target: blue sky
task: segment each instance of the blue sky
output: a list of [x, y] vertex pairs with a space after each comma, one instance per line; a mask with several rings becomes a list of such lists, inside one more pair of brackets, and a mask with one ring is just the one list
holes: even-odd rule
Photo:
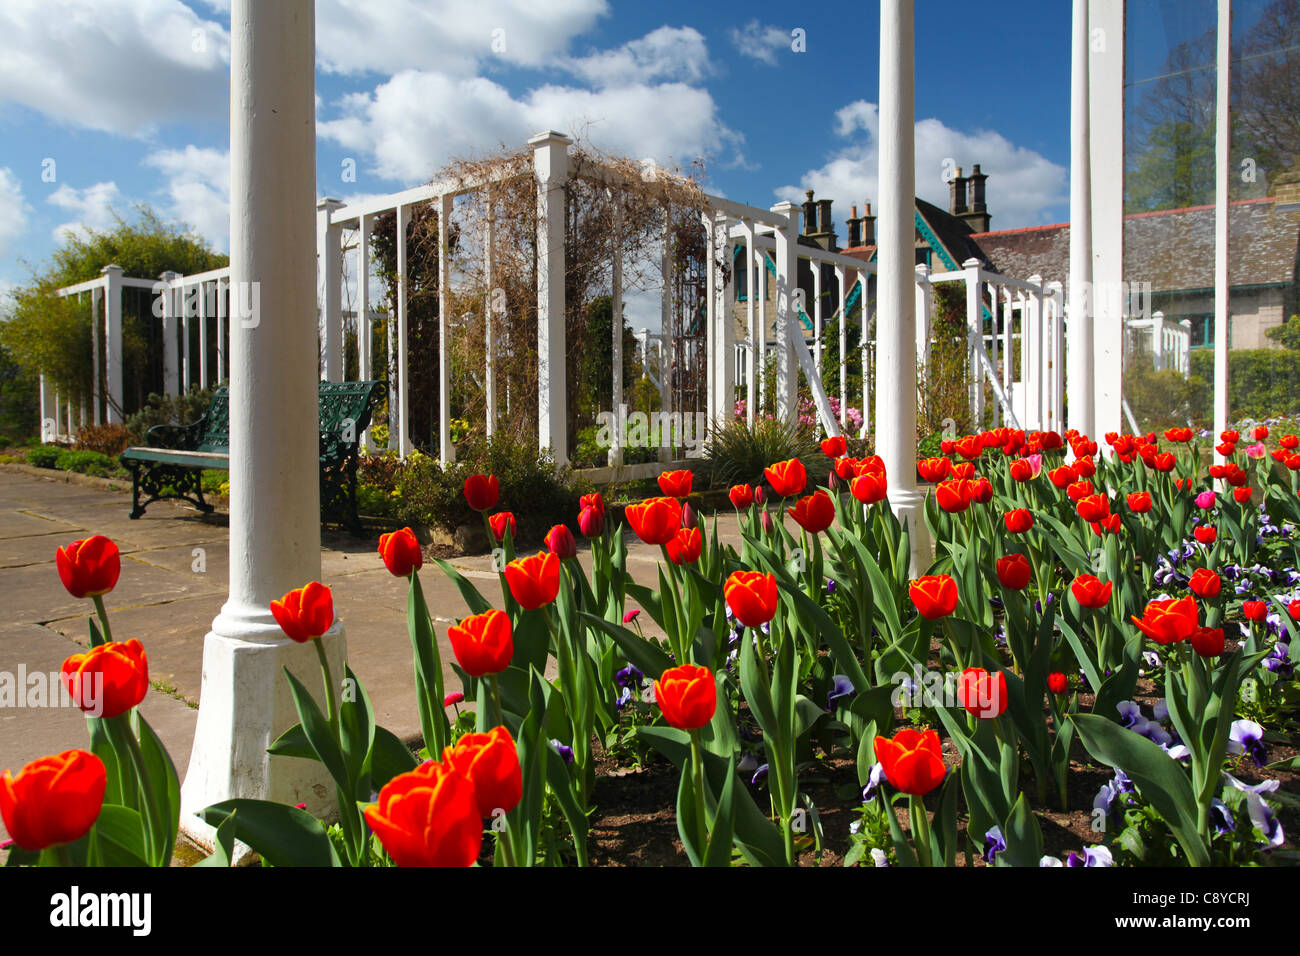
[[[757, 206], [800, 197], [805, 187], [834, 200], [841, 236], [849, 204], [875, 198], [878, 7], [877, 3], [632, 3], [619, 0], [317, 0], [318, 193], [348, 198], [391, 192], [428, 179], [448, 158], [520, 143], [537, 129], [584, 130], [596, 147], [681, 166], [705, 156], [710, 190]], [[0, 288], [27, 278], [23, 262], [44, 263], [64, 230], [107, 225], [111, 208], [126, 212], [139, 200], [194, 226], [221, 252], [227, 249], [229, 15], [226, 0], [49, 0], [0, 5], [0, 33], [10, 39], [0, 70]], [[920, 196], [947, 205], [942, 163], [983, 164], [995, 230], [1060, 221], [1067, 216], [1069, 53], [1070, 12], [1068, 0], [919, 0], [917, 19], [917, 186]], [[1134, 0], [1150, 23], [1166, 28], [1170, 0]], [[346, 159], [355, 163], [356, 182], [341, 178]]]

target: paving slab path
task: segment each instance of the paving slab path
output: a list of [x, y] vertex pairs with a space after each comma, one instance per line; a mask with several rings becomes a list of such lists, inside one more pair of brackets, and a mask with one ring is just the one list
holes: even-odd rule
[[[56, 548], [97, 533], [113, 538], [122, 552], [122, 570], [118, 585], [105, 599], [115, 640], [140, 639], [147, 649], [153, 687], [141, 708], [168, 748], [182, 777], [187, 767], [201, 693], [203, 640], [226, 598], [229, 566], [228, 533], [224, 515], [204, 516], [184, 502], [157, 502], [138, 520], [129, 519], [129, 485], [4, 464], [0, 472], [0, 673], [56, 674], [65, 658], [87, 646], [91, 602], [72, 598], [62, 586], [55, 567]], [[336, 613], [344, 622], [350, 664], [372, 699], [378, 722], [406, 740], [419, 735], [411, 650], [405, 624], [406, 582], [389, 574], [378, 557], [375, 537], [357, 538], [338, 532], [322, 532], [322, 580], [333, 590]], [[87, 745], [83, 715], [73, 707], [0, 707], [0, 770], [16, 770], [37, 757]], [[469, 612], [456, 586], [428, 561], [420, 576], [435, 623], [448, 688], [458, 688], [445, 627]], [[478, 585], [490, 602], [500, 604], [499, 584], [488, 555], [459, 557], [450, 562]], [[636, 580], [654, 585], [661, 552], [634, 539], [629, 548], [629, 567]], [[739, 543], [734, 520], [718, 522], [723, 540]], [[582, 551], [579, 558], [590, 572], [589, 552]], [[643, 619], [643, 630], [654, 634], [654, 623]], [[0, 842], [8, 838], [0, 824]]]

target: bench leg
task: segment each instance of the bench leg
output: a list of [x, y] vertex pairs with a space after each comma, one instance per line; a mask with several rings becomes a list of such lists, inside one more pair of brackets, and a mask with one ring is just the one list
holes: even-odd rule
[[145, 512], [145, 507], [140, 504], [140, 463], [132, 460], [129, 464], [132, 474], [132, 485], [133, 507], [129, 515], [129, 519], [139, 519]]

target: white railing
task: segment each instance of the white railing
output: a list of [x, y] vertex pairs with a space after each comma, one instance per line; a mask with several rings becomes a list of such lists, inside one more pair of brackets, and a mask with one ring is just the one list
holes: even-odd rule
[[1157, 311], [1148, 319], [1128, 319], [1125, 326], [1130, 330], [1150, 333], [1150, 347], [1154, 370], [1173, 369], [1185, 376], [1190, 374], [1191, 324], [1187, 318], [1176, 322], [1168, 321], [1163, 312]]

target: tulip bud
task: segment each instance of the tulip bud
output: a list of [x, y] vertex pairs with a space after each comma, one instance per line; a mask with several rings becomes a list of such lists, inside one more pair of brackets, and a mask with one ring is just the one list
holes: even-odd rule
[[697, 516], [693, 508], [689, 503], [685, 503], [682, 508], [681, 517], [681, 523], [683, 528], [695, 528], [697, 525]]
[[577, 555], [576, 543], [573, 535], [566, 525], [559, 524], [552, 527], [544, 539], [549, 552], [562, 559], [573, 558]]
[[580, 532], [588, 539], [598, 537], [603, 533], [604, 515], [594, 507], [588, 506], [581, 510], [577, 521]]
[[836, 472], [832, 469], [829, 474], [828, 481], [828, 486], [830, 490], [834, 492], [839, 490], [840, 480]]
[[774, 524], [771, 515], [771, 513], [765, 510], [762, 514], [762, 525], [764, 532], [769, 534], [774, 531]]
[[766, 488], [762, 485], [757, 485], [754, 489], [754, 493], [753, 497], [755, 503], [761, 506], [765, 503], [766, 497]]

